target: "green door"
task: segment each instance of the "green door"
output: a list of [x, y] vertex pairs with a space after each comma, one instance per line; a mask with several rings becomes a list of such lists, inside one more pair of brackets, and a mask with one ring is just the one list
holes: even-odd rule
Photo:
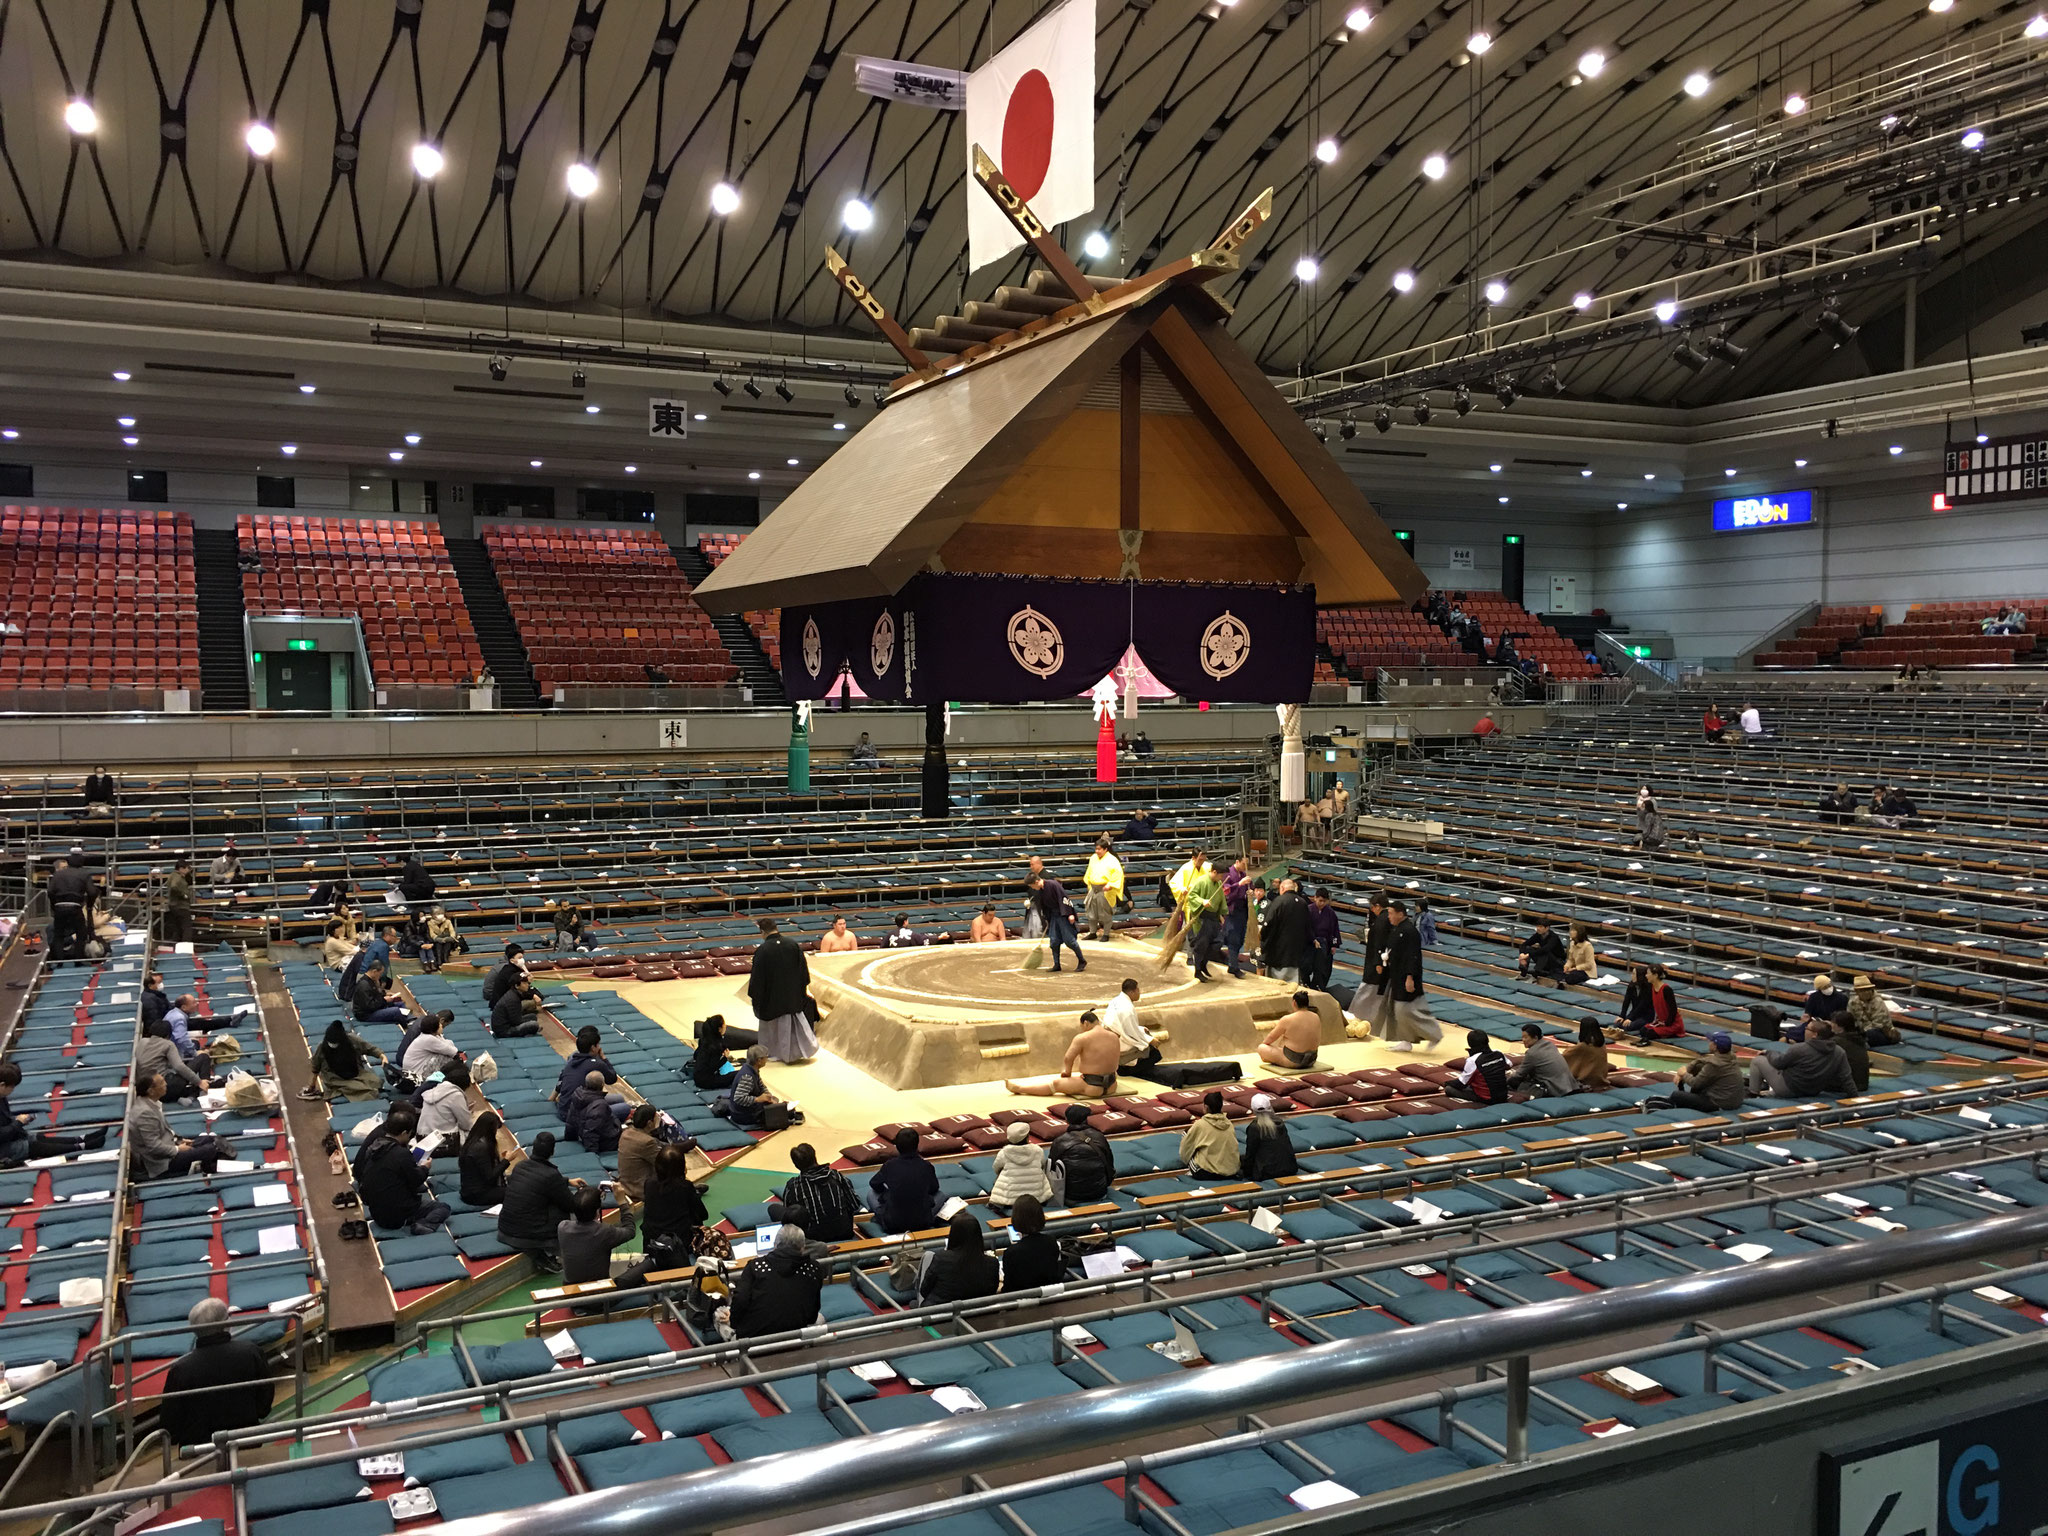
[[275, 710], [330, 712], [332, 703], [332, 671], [329, 656], [316, 651], [269, 652], [265, 655], [267, 708]]

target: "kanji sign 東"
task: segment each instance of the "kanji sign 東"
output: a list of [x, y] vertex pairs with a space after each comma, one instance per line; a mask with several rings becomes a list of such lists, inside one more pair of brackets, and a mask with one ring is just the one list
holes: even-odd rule
[[687, 401], [660, 397], [650, 397], [648, 404], [648, 429], [650, 438], [670, 438], [681, 439], [687, 437], [688, 417]]

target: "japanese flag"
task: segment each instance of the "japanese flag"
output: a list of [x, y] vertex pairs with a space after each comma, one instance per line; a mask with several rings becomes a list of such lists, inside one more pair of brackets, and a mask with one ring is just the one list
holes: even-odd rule
[[1094, 206], [1094, 0], [1067, 0], [968, 77], [966, 108], [970, 268], [976, 270], [1009, 254], [1025, 242], [972, 176], [972, 147], [978, 143], [996, 163], [1009, 183], [1048, 227], [1089, 214]]

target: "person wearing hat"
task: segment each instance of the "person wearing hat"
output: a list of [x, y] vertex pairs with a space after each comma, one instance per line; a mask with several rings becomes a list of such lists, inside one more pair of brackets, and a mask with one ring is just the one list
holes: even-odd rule
[[1738, 1109], [1745, 1100], [1747, 1087], [1742, 1069], [1733, 1056], [1733, 1042], [1729, 1032], [1716, 1030], [1709, 1035], [1709, 1052], [1687, 1066], [1677, 1088], [1666, 1099], [1647, 1099], [1644, 1104], [1712, 1112]]
[[1006, 1215], [1019, 1199], [1028, 1196], [1043, 1202], [1052, 1196], [1045, 1148], [1030, 1143], [1031, 1124], [1022, 1120], [1011, 1122], [1006, 1131], [1006, 1144], [995, 1153], [993, 1161], [995, 1175], [989, 1198], [990, 1209], [998, 1215]]
[[1257, 1094], [1251, 1100], [1252, 1120], [1246, 1125], [1241, 1170], [1244, 1178], [1263, 1181], [1295, 1175], [1299, 1170], [1295, 1151], [1288, 1128], [1274, 1116], [1272, 1099], [1266, 1094]]
[[1857, 975], [1854, 979], [1847, 1011], [1851, 1022], [1861, 1029], [1866, 1043], [1871, 1046], [1897, 1044], [1901, 1038], [1900, 1032], [1872, 978], [1867, 975]]
[[1804, 1038], [1806, 1023], [1816, 1019], [1830, 1019], [1844, 1007], [1844, 999], [1836, 988], [1831, 975], [1823, 973], [1812, 977], [1813, 990], [1806, 997], [1803, 1005], [1801, 1021], [1788, 1021], [1784, 1037], [1796, 1042]]

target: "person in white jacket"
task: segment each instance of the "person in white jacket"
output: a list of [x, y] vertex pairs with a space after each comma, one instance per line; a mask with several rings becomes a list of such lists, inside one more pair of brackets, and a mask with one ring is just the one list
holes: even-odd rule
[[451, 1134], [465, 1137], [474, 1123], [474, 1112], [466, 1096], [471, 1080], [466, 1063], [457, 1059], [443, 1067], [441, 1081], [426, 1088], [422, 1096], [418, 1136], [439, 1138]]
[[996, 1213], [1004, 1215], [1019, 1198], [1030, 1195], [1045, 1203], [1052, 1195], [1044, 1148], [1029, 1144], [1029, 1127], [1022, 1121], [1011, 1124], [1007, 1132], [1008, 1144], [997, 1151], [993, 1159], [996, 1175], [990, 1197], [990, 1207]]

